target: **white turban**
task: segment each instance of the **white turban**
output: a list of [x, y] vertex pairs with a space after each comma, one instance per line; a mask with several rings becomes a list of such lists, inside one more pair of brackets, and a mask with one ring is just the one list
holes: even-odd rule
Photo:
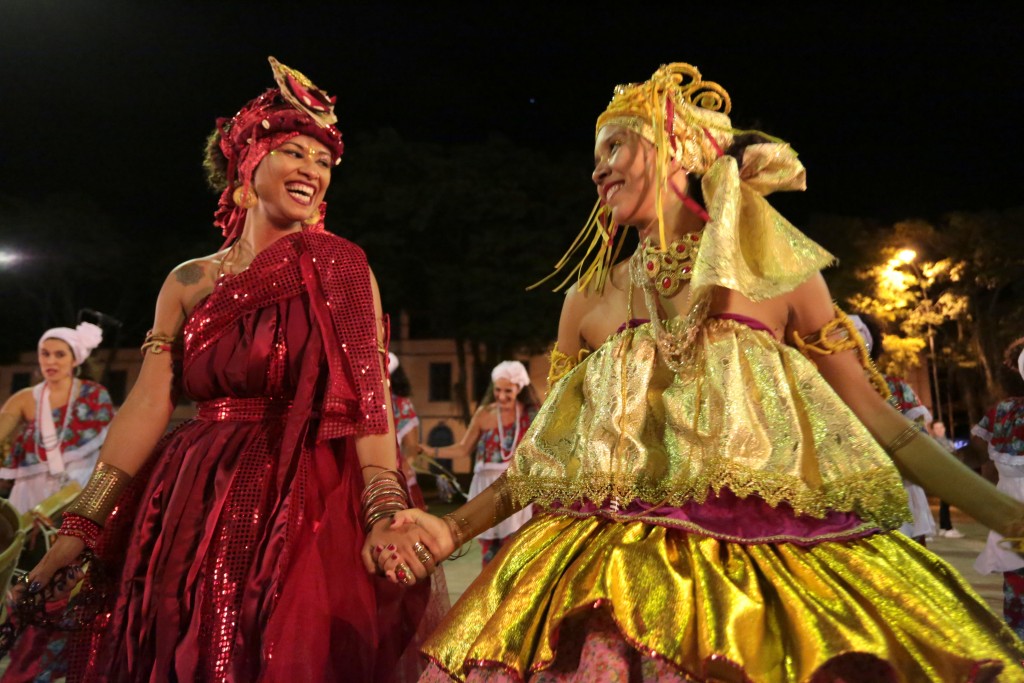
[[868, 328], [859, 315], [850, 315], [848, 316], [854, 327], [863, 339], [867, 351], [870, 356], [872, 350], [874, 340]]
[[521, 389], [530, 384], [530, 377], [523, 363], [516, 361], [504, 361], [495, 366], [491, 373], [492, 382], [500, 379], [504, 379], [516, 385]]
[[43, 342], [48, 339], [59, 339], [68, 344], [73, 354], [74, 359], [73, 366], [79, 366], [102, 341], [102, 329], [97, 325], [87, 322], [81, 322], [73, 329], [66, 327], [59, 327], [48, 330], [40, 337], [38, 348], [42, 347]]
[[1024, 349], [1022, 349], [1021, 353], [1018, 357], [1018, 370], [1022, 378], [1024, 378]]
[[388, 373], [389, 375], [393, 374], [400, 365], [397, 355], [392, 352], [388, 352]]

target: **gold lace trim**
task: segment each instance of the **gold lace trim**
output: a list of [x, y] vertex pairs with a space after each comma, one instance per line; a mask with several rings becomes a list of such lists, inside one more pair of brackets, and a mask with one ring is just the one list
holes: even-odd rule
[[830, 483], [827, 487], [812, 489], [799, 477], [746, 468], [728, 459], [719, 457], [710, 462], [704, 472], [688, 479], [663, 480], [653, 483], [595, 472], [568, 480], [564, 478], [545, 476], [516, 476], [510, 472], [509, 485], [514, 499], [520, 506], [532, 502], [546, 508], [557, 502], [564, 506], [585, 501], [600, 503], [611, 501], [624, 506], [635, 499], [659, 505], [680, 506], [689, 502], [704, 503], [710, 491], [719, 492], [725, 487], [741, 498], [756, 494], [774, 508], [784, 502], [791, 506], [795, 514], [822, 519], [831, 511], [855, 512], [864, 521], [886, 529], [894, 529], [911, 520], [898, 471], [893, 468], [880, 469]]
[[825, 355], [832, 355], [843, 351], [856, 350], [860, 362], [868, 374], [870, 380], [876, 390], [884, 399], [889, 400], [890, 394], [887, 383], [871, 359], [863, 340], [850, 319], [838, 306], [834, 305], [835, 317], [817, 331], [802, 338], [794, 329], [791, 339], [796, 349], [813, 362], [812, 354]]
[[592, 352], [588, 349], [584, 348], [579, 350], [575, 358], [564, 353], [559, 350], [556, 343], [551, 352], [549, 360], [550, 366], [547, 381], [549, 387], [558, 381], [567, 374]]

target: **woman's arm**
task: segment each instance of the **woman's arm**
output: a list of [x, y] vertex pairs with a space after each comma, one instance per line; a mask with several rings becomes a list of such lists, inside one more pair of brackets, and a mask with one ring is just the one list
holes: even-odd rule
[[18, 391], [9, 398], [0, 409], [0, 443], [7, 441], [22, 423], [28, 420], [30, 414], [29, 409], [33, 401], [30, 387]]
[[[901, 472], [934, 495], [963, 510], [982, 523], [1004, 535], [1019, 536], [1024, 529], [1024, 505], [1001, 492], [961, 463], [944, 448], [921, 431], [883, 399], [871, 385], [854, 350], [849, 350], [827, 355], [812, 354], [811, 358], [824, 378], [888, 452]], [[803, 338], [818, 331], [834, 317], [831, 298], [823, 279], [819, 274], [787, 295], [791, 312], [787, 335], [797, 334]]]
[[[360, 436], [355, 438], [355, 450], [361, 467], [366, 488], [364, 492], [364, 517], [370, 513], [374, 504], [383, 502], [386, 508], [393, 503], [397, 490], [393, 482], [400, 483], [402, 475], [396, 470], [396, 437], [391, 401], [385, 402], [388, 429], [386, 433]], [[364, 519], [367, 534], [362, 551], [363, 564], [369, 573], [374, 573], [377, 567], [376, 558], [384, 552], [394, 555], [402, 554], [407, 557], [416, 557], [416, 544], [424, 545], [435, 556], [441, 552], [433, 538], [425, 532], [401, 533], [391, 530], [390, 510], [383, 510], [389, 514], [373, 520]], [[373, 303], [377, 325], [377, 337], [379, 348], [384, 349], [383, 313], [376, 279], [371, 270], [370, 275], [373, 297]], [[434, 563], [419, 561], [415, 567], [410, 566], [418, 576], [424, 577], [433, 569]], [[385, 365], [386, 353], [382, 353], [377, 357], [381, 378], [387, 377]], [[374, 487], [382, 487], [375, 490], [382, 495], [373, 501], [366, 499], [367, 495], [373, 496]], [[382, 395], [389, 396], [388, 386], [382, 386]], [[406, 498], [405, 488], [401, 487], [401, 497]], [[371, 510], [366, 508], [367, 503], [371, 504]]]
[[[101, 449], [99, 461], [111, 465], [132, 476], [140, 470], [165, 432], [175, 406], [175, 392], [172, 353], [150, 351], [144, 357], [139, 375], [121, 408], [112, 420], [108, 434]], [[182, 286], [173, 271], [163, 285], [158, 297], [153, 328], [155, 333], [179, 340], [185, 317], [182, 302]]]
[[[65, 516], [66, 523], [74, 517], [82, 517], [101, 527], [116, 502], [117, 493], [143, 466], [166, 429], [174, 408], [174, 376], [171, 352], [150, 352], [145, 355], [139, 376], [120, 410], [110, 424], [108, 434], [101, 449], [97, 468], [83, 492]], [[178, 273], [180, 266], [168, 276], [161, 289], [157, 302], [153, 329], [155, 334], [178, 340], [185, 318], [183, 306], [185, 283]], [[85, 547], [85, 541], [78, 536], [61, 533], [42, 560], [27, 575], [30, 592], [36, 592], [51, 579], [54, 572], [75, 562]], [[87, 506], [90, 510], [79, 513], [81, 506]]]
[[[355, 445], [358, 459], [363, 469], [364, 480], [367, 484], [383, 470], [395, 470], [397, 462], [395, 448], [396, 441], [393, 412], [390, 400], [385, 400], [388, 430], [386, 433], [360, 436], [355, 438]], [[381, 306], [378, 284], [371, 269], [370, 274], [374, 312], [377, 323], [376, 331], [379, 349], [384, 349], [385, 345], [382, 304]], [[387, 375], [385, 364], [386, 360], [385, 353], [379, 353], [378, 358], [379, 376], [386, 379]], [[382, 395], [391, 396], [387, 386], [381, 386]]]
[[431, 447], [422, 443], [419, 447], [420, 451], [437, 458], [445, 458], [458, 459], [470, 457], [475, 449], [482, 432], [480, 424], [485, 407], [481, 407], [474, 414], [462, 438], [455, 444], [438, 447]]
[[415, 430], [411, 430], [405, 434], [400, 442], [400, 448], [403, 460], [409, 469], [414, 469], [415, 460], [419, 452], [419, 445], [418, 436]]

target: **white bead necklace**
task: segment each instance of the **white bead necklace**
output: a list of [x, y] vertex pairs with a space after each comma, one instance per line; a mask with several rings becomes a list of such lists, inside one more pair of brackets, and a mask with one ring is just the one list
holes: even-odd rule
[[501, 454], [502, 460], [506, 461], [510, 460], [513, 452], [520, 439], [520, 425], [521, 409], [519, 401], [515, 400], [515, 429], [511, 448], [506, 451], [504, 444], [504, 437], [501, 408], [500, 404], [498, 405], [497, 418], [498, 443]]

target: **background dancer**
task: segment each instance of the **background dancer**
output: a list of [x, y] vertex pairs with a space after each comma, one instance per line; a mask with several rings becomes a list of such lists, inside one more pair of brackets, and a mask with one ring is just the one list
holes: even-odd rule
[[113, 406], [106, 388], [95, 382], [78, 378], [79, 370], [92, 351], [102, 340], [102, 329], [92, 323], [82, 322], [74, 328], [60, 327], [47, 330], [38, 341], [39, 368], [44, 381], [13, 394], [0, 410], [0, 442], [6, 441], [20, 427], [21, 431], [13, 441], [9, 456], [0, 469], [0, 479], [15, 480], [9, 498], [20, 513], [26, 512], [73, 480], [84, 486], [91, 474], [114, 413]]
[[[420, 444], [420, 450], [437, 458], [465, 458], [475, 453], [473, 475], [469, 495], [470, 501], [493, 483], [509, 466], [513, 452], [530, 425], [537, 412], [537, 402], [530, 387], [530, 376], [521, 361], [503, 361], [492, 369], [490, 387], [459, 443], [448, 446], [434, 448]], [[481, 546], [482, 565], [486, 566], [510, 537], [531, 518], [532, 510], [526, 507], [478, 535], [478, 540]]]

